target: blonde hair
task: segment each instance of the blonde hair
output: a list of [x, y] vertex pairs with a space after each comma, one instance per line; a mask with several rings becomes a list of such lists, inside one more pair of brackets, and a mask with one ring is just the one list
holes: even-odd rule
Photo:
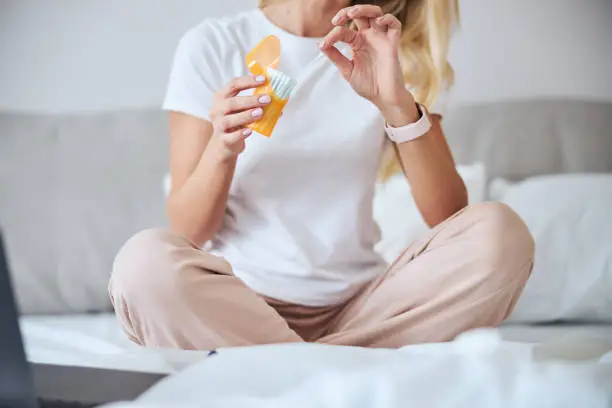
[[[411, 91], [418, 102], [431, 109], [441, 92], [453, 85], [454, 77], [453, 70], [447, 58], [452, 30], [459, 21], [459, 9], [458, 0], [350, 0], [350, 5], [365, 4], [374, 4], [380, 6], [384, 12], [394, 15], [402, 24], [402, 32], [399, 45], [399, 54], [405, 83], [409, 85]], [[381, 167], [379, 175], [382, 180], [386, 180], [402, 169], [396, 148], [392, 144], [388, 149]], [[261, 7], [279, 0], [260, 0]]]

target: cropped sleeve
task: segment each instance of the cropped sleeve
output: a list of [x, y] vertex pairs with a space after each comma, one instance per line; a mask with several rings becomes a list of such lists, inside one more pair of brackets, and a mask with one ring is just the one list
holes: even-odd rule
[[217, 57], [218, 50], [215, 46], [214, 34], [206, 23], [190, 30], [181, 38], [174, 56], [165, 98], [163, 104], [163, 110], [181, 112], [209, 121], [209, 112], [211, 108], [214, 94], [220, 87], [222, 79], [218, 68], [215, 63], [219, 61]]

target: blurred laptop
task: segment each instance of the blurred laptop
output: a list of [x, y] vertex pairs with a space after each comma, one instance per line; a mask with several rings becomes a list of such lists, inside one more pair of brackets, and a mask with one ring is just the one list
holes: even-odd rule
[[164, 374], [82, 367], [65, 366], [49, 364], [27, 363], [18, 321], [18, 316], [13, 295], [6, 252], [0, 234], [0, 334], [0, 397], [0, 408], [45, 408], [92, 407], [112, 402], [133, 400], [165, 376]]

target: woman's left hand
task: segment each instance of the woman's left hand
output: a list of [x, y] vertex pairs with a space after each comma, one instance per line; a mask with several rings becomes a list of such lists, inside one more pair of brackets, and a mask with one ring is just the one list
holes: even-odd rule
[[[340, 10], [332, 20], [334, 27], [321, 43], [320, 48], [338, 68], [341, 74], [359, 95], [369, 100], [379, 108], [384, 115], [386, 111], [392, 112], [403, 106], [416, 109], [412, 95], [405, 87], [403, 76], [399, 60], [398, 47], [401, 31], [401, 22], [391, 14], [383, 14], [382, 9], [374, 5], [357, 5]], [[349, 45], [353, 52], [352, 60], [347, 58], [333, 45], [338, 42], [343, 42]], [[350, 20], [355, 22], [357, 30], [348, 29], [345, 25]]]

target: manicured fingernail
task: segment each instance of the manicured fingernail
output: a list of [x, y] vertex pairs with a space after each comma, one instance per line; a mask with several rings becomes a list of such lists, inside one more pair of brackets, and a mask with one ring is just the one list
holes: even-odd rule
[[264, 82], [266, 81], [266, 77], [263, 75], [259, 75], [255, 77], [255, 81], [258, 82]]
[[332, 20], [331, 19], [332, 24], [336, 24], [338, 23], [340, 18], [339, 17], [337, 14], [336, 16], [334, 16]]
[[247, 136], [251, 134], [252, 132], [253, 131], [249, 128], [247, 128], [242, 131], [244, 132], [242, 132], [244, 136]]
[[271, 97], [268, 95], [264, 95], [260, 97], [259, 96], [258, 102], [263, 104], [267, 104], [267, 103], [271, 102]]
[[258, 117], [262, 115], [263, 113], [263, 109], [259, 108], [257, 108], [251, 112], [251, 116], [254, 117]]
[[349, 11], [349, 12], [354, 13], [358, 11], [359, 10], [359, 6], [353, 6]]

